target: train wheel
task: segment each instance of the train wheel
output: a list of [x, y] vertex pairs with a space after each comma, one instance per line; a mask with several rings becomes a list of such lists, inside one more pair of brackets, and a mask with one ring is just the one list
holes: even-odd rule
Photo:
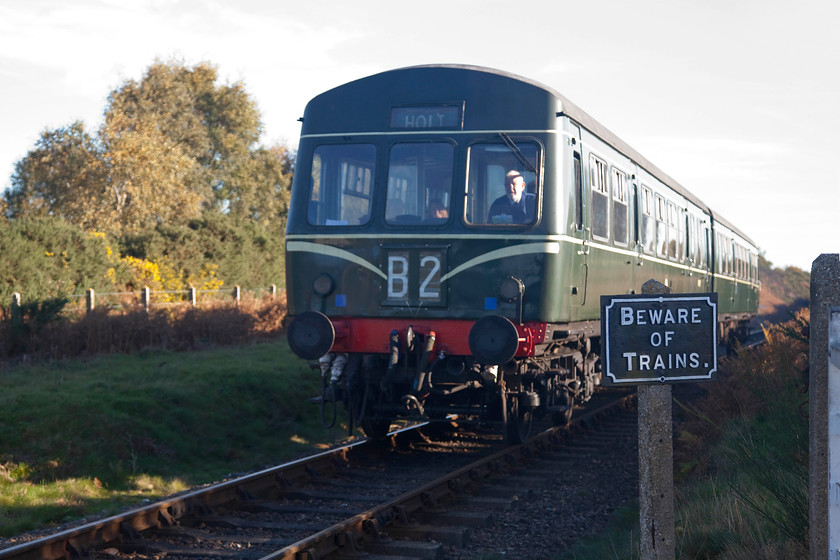
[[509, 399], [507, 409], [507, 420], [505, 428], [506, 441], [512, 445], [517, 445], [526, 442], [530, 434], [533, 415], [531, 409], [525, 410], [519, 405], [519, 397], [513, 394]]
[[559, 400], [565, 408], [564, 410], [552, 410], [551, 415], [553, 425], [558, 426], [563, 426], [568, 424], [571, 420], [573, 412], [574, 400], [571, 391], [565, 390], [561, 392]]
[[373, 418], [367, 417], [362, 419], [361, 424], [361, 428], [367, 437], [374, 440], [385, 440], [390, 430], [391, 420], [389, 419]]

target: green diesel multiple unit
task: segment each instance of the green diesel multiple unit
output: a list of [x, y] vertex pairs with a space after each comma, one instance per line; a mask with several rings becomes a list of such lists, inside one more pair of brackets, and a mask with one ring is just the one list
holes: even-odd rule
[[600, 294], [635, 294], [649, 278], [666, 284], [675, 293], [718, 292], [719, 337], [741, 336], [758, 307], [758, 251], [754, 243], [695, 196], [554, 90], [533, 81], [492, 69], [438, 64], [387, 71], [337, 87], [310, 100], [304, 114], [288, 221], [286, 247], [290, 346], [302, 359], [319, 360], [324, 380], [322, 412], [342, 401], [350, 412], [350, 425], [358, 424], [372, 437], [384, 437], [394, 417], [417, 414], [433, 419], [451, 415], [500, 422], [512, 443], [527, 437], [533, 415], [549, 414], [557, 422], [568, 421], [574, 402], [588, 400], [599, 383]]

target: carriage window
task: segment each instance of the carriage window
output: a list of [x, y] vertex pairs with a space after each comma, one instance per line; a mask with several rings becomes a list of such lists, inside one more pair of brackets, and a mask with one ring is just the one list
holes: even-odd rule
[[725, 240], [725, 249], [724, 253], [725, 257], [725, 264], [724, 268], [727, 275], [734, 275], [733, 259], [732, 250], [732, 240], [727, 238]]
[[609, 221], [608, 212], [609, 188], [607, 170], [607, 164], [595, 156], [590, 154], [590, 181], [592, 194], [591, 205], [591, 226], [593, 236], [603, 239], [607, 239], [609, 235]]
[[747, 266], [747, 250], [740, 245], [736, 244], [735, 249], [736, 277], [743, 279], [748, 279]]
[[613, 221], [614, 235], [614, 242], [618, 245], [627, 245], [628, 237], [628, 206], [627, 183], [627, 174], [612, 167]]
[[677, 210], [674, 204], [669, 202], [667, 205], [668, 209], [669, 244], [668, 247], [668, 256], [673, 259], [677, 258], [678, 252], [677, 244], [678, 240], [677, 227]]
[[681, 260], [685, 259], [687, 255], [687, 244], [686, 240], [687, 236], [686, 230], [687, 226], [687, 215], [686, 210], [678, 207], [677, 212], [678, 242], [678, 255]]
[[308, 220], [310, 224], [333, 226], [361, 225], [369, 222], [376, 155], [375, 146], [367, 144], [355, 145], [320, 145], [314, 150], [311, 174], [311, 191], [308, 210]]
[[721, 274], [732, 275], [733, 273], [733, 244], [731, 239], [724, 235], [719, 233], [718, 236], [718, 268]]
[[[487, 224], [505, 226], [529, 224], [536, 220], [537, 203], [539, 158], [540, 151], [537, 143], [518, 140], [514, 142], [505, 137], [509, 142], [475, 144], [470, 147], [469, 155], [468, 188], [464, 211], [466, 222], [470, 224]], [[507, 182], [512, 182], [514, 192], [508, 193]]]
[[642, 244], [645, 252], [653, 254], [656, 246], [655, 229], [654, 206], [653, 193], [647, 186], [642, 185], [642, 198], [641, 202], [642, 210], [642, 230], [641, 228]]
[[691, 264], [696, 265], [700, 264], [699, 255], [700, 225], [699, 218], [692, 214], [688, 214], [688, 257]]
[[685, 246], [684, 241], [685, 234], [684, 217], [682, 212], [675, 204], [668, 202], [668, 209], [669, 241], [668, 255], [670, 258], [680, 260], [684, 257]]
[[734, 260], [733, 243], [731, 239], [726, 238], [726, 271], [728, 275], [734, 276]]
[[655, 197], [656, 226], [657, 246], [657, 256], [666, 257], [668, 252], [668, 233], [666, 219], [666, 204], [664, 200], [661, 196], [657, 195]]
[[390, 154], [385, 215], [387, 224], [397, 225], [420, 224], [439, 224], [448, 221], [453, 174], [454, 148], [450, 143], [404, 143], [393, 146]]

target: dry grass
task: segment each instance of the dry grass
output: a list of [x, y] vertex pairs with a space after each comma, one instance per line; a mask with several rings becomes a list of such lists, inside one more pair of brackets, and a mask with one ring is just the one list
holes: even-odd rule
[[278, 337], [282, 334], [286, 315], [285, 294], [258, 298], [245, 294], [237, 304], [228, 300], [210, 301], [194, 307], [187, 303], [180, 303], [154, 307], [148, 310], [136, 304], [118, 309], [97, 309], [87, 314], [65, 313], [45, 320], [35, 312], [18, 320], [4, 320], [0, 326], [0, 339], [7, 342], [0, 344], [0, 363], [6, 366], [19, 363], [45, 362], [111, 353], [132, 353], [151, 348], [161, 348], [178, 351], [195, 350], [235, 345]]
[[[690, 413], [681, 425], [675, 448], [675, 463], [680, 474], [686, 475], [690, 473], [702, 476], [708, 472], [710, 456], [705, 452], [713, 442], [721, 438], [728, 426], [727, 422], [734, 419], [748, 421], [758, 415], [769, 412], [768, 407], [783, 406], [794, 409], [801, 414], [807, 414], [807, 398], [808, 346], [807, 331], [810, 318], [809, 308], [804, 308], [796, 313], [791, 321], [765, 329], [766, 344], [754, 349], [738, 349], [734, 356], [720, 360], [720, 374], [716, 382], [703, 385], [707, 396], [689, 405], [682, 403]], [[778, 405], [779, 395], [788, 395], [786, 402]]]

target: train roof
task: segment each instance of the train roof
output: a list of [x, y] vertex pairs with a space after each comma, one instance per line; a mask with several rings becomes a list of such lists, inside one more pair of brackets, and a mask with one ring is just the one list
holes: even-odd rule
[[[496, 69], [471, 65], [449, 64], [432, 64], [405, 67], [385, 71], [350, 82], [327, 91], [314, 98], [307, 106], [303, 121], [302, 136], [328, 129], [329, 123], [318, 121], [317, 115], [309, 111], [311, 106], [324, 103], [331, 104], [339, 98], [355, 91], [364, 96], [365, 91], [380, 91], [384, 89], [402, 100], [401, 94], [409, 93], [414, 96], [426, 94], [432, 88], [441, 88], [440, 82], [423, 80], [423, 74], [430, 72], [462, 72], [493, 81], [494, 87], [485, 87], [482, 91], [493, 91], [494, 95], [500, 91], [505, 95], [528, 95], [528, 106], [544, 106], [548, 97], [554, 101], [552, 109], [556, 114], [552, 117], [566, 116], [614, 147], [645, 170], [691, 202], [709, 213], [713, 220], [722, 224], [754, 246], [754, 242], [730, 222], [720, 216], [699, 198], [663, 171], [555, 89], [532, 79]], [[403, 74], [407, 89], [400, 90], [398, 81], [392, 79], [399, 74]], [[470, 80], [470, 85], [481, 85]], [[521, 88], [525, 83], [531, 88]], [[363, 116], [359, 116], [361, 125]]]

